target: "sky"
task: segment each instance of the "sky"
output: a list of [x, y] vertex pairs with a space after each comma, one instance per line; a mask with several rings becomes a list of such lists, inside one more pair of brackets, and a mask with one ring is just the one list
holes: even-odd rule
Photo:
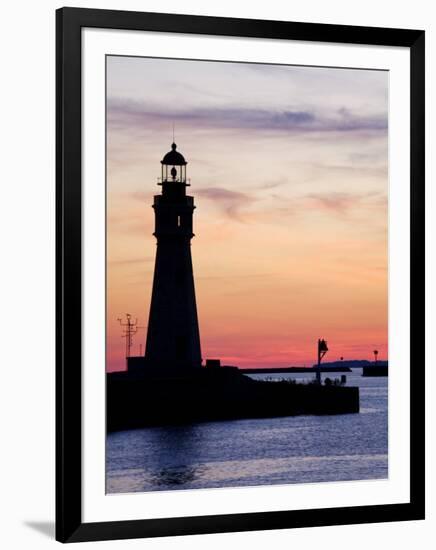
[[177, 146], [188, 162], [186, 175], [192, 181], [188, 191], [195, 201], [192, 253], [203, 359], [220, 358], [222, 363], [245, 367], [310, 366], [316, 362], [317, 338], [326, 338], [330, 349], [324, 360], [373, 359], [373, 349], [379, 350], [379, 359], [387, 359], [388, 193], [388, 72], [381, 71], [108, 56], [107, 61], [107, 370], [125, 369], [125, 345], [117, 319], [129, 312], [141, 327], [134, 338], [132, 354], [144, 353], [155, 255], [153, 196], [160, 193], [157, 183], [164, 154], [170, 150], [174, 129]]

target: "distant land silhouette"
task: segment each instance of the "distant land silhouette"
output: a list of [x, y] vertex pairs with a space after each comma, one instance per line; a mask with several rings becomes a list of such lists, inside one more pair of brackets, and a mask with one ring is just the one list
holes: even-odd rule
[[[343, 366], [351, 368], [362, 368], [367, 366], [371, 366], [377, 364], [379, 366], [387, 366], [389, 361], [384, 361], [378, 360], [376, 364], [375, 361], [363, 360], [340, 360], [338, 361], [326, 362], [322, 364], [325, 369], [326, 367], [331, 369], [339, 366]], [[313, 367], [317, 367], [314, 364]]]
[[[242, 373], [246, 374], [250, 374], [287, 373], [313, 373], [319, 370], [315, 367], [286, 367], [280, 368], [276, 367], [272, 368], [266, 368], [262, 367], [258, 368], [249, 368], [239, 369]], [[337, 367], [331, 367], [321, 366], [319, 369], [320, 372], [351, 372], [351, 368], [342, 365]]]
[[[323, 363], [319, 370], [322, 372], [349, 372], [354, 368], [364, 368], [376, 365], [375, 362], [366, 360], [351, 360], [347, 361], [335, 361]], [[279, 367], [267, 368], [263, 367], [255, 368], [240, 368], [241, 371], [248, 374], [263, 373], [302, 373], [313, 372], [319, 369], [315, 363], [313, 366], [309, 367], [294, 366], [288, 367]], [[377, 366], [380, 367], [388, 367], [388, 361], [377, 361]]]

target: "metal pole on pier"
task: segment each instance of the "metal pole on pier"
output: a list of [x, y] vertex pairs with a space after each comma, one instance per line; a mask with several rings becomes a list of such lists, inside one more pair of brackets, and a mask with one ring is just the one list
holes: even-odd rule
[[318, 360], [317, 364], [316, 381], [319, 384], [321, 384], [321, 362], [328, 350], [327, 343], [324, 339], [318, 339]]

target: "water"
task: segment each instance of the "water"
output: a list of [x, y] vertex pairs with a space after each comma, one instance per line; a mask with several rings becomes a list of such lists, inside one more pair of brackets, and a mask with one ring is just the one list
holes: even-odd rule
[[[360, 386], [361, 412], [357, 414], [326, 416], [303, 416], [201, 423], [184, 426], [149, 428], [108, 434], [106, 455], [107, 489], [109, 493], [268, 485], [388, 478], [388, 379], [384, 377], [369, 378], [361, 377], [361, 368], [347, 374], [347, 385]], [[307, 378], [307, 374], [259, 374], [252, 377], [278, 379], [286, 377], [302, 380]]]

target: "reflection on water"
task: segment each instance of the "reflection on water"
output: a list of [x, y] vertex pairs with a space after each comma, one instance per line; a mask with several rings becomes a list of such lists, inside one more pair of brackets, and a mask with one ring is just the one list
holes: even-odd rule
[[361, 414], [330, 416], [304, 416], [203, 423], [184, 426], [160, 427], [126, 431], [109, 434], [107, 441], [107, 491], [111, 493], [261, 485], [386, 478], [388, 473], [387, 454], [387, 378], [361, 378], [357, 372], [348, 375], [349, 385], [359, 385], [361, 389]]
[[[151, 461], [147, 460], [143, 467], [151, 469], [149, 480], [152, 485], [167, 487], [181, 486], [194, 481], [202, 471], [202, 467], [197, 465], [185, 464], [186, 459], [196, 453], [197, 439], [194, 425], [188, 425], [186, 426], [168, 427], [156, 428], [154, 434], [156, 452], [150, 454]], [[145, 445], [150, 435], [146, 431], [140, 430], [141, 437], [146, 438]]]
[[204, 468], [200, 467], [186, 466], [174, 467], [164, 468], [151, 476], [151, 483], [157, 485], [164, 486], [165, 488], [180, 485], [184, 485], [195, 480]]

